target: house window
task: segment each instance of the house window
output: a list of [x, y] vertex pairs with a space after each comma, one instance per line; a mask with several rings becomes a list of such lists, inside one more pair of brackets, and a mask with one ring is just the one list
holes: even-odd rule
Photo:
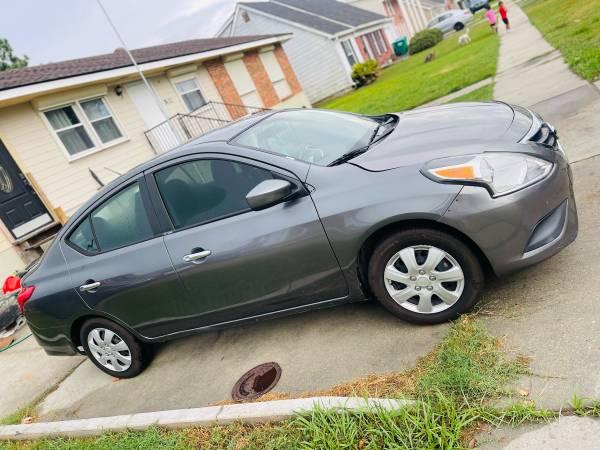
[[87, 151], [113, 143], [123, 138], [123, 134], [117, 124], [108, 106], [102, 97], [88, 100], [82, 100], [50, 110], [44, 111], [45, 117], [70, 156], [77, 156]]
[[225, 63], [226, 69], [244, 105], [252, 107], [263, 107], [262, 102], [250, 75], [242, 59], [236, 59]]
[[102, 143], [106, 144], [122, 137], [122, 135], [105, 103], [101, 98], [100, 98], [79, 102], [88, 120]]
[[346, 57], [351, 67], [358, 62], [358, 60], [351, 42], [349, 41], [351, 40], [349, 40], [340, 41]]
[[175, 82], [175, 87], [186, 107], [188, 112], [192, 112], [205, 105], [206, 101], [202, 95], [195, 78], [191, 78], [189, 79]]
[[285, 99], [290, 96], [292, 92], [278, 61], [273, 51], [268, 51], [270, 52], [261, 53], [260, 56], [262, 62], [277, 94], [280, 100]]
[[67, 151], [72, 156], [90, 149], [94, 148], [94, 144], [87, 131], [75, 111], [74, 105], [68, 105], [63, 107], [49, 111], [44, 113], [55, 132]]
[[378, 30], [374, 33], [375, 35], [375, 39], [377, 43], [377, 45], [380, 51], [380, 55], [385, 53], [387, 51], [387, 47], [384, 35], [382, 30]]

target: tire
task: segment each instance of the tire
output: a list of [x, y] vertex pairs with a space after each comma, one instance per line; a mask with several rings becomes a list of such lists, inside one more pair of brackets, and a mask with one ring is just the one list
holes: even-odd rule
[[464, 24], [460, 22], [456, 22], [458, 23], [455, 23], [453, 28], [454, 28], [455, 31], [462, 31], [460, 30], [464, 29]]
[[[148, 362], [148, 356], [147, 349], [125, 328], [109, 320], [102, 318], [94, 318], [85, 322], [80, 331], [81, 342], [87, 356], [99, 369], [114, 377], [121, 378], [133, 378], [144, 370]], [[99, 356], [103, 353], [106, 357], [106, 365], [102, 363]], [[110, 333], [114, 334], [109, 344]], [[129, 357], [129, 364], [127, 364], [127, 357]], [[99, 347], [104, 345], [105, 349]]]
[[[448, 233], [428, 228], [402, 230], [385, 238], [376, 246], [369, 260], [368, 273], [368, 280], [371, 290], [378, 301], [394, 315], [408, 322], [419, 324], [436, 324], [455, 319], [461, 314], [471, 310], [484, 286], [484, 273], [481, 263], [475, 254], [464, 242]], [[427, 270], [429, 254], [433, 263], [443, 253], [443, 259], [431, 270]], [[412, 253], [415, 257], [412, 264], [412, 270], [404, 263], [405, 255], [409, 261]], [[387, 278], [389, 274], [409, 284], [404, 284]], [[447, 282], [441, 279], [457, 279], [462, 276], [462, 280]], [[406, 299], [413, 292], [415, 296]], [[396, 295], [396, 301], [391, 295]], [[389, 268], [391, 272], [385, 270]]]

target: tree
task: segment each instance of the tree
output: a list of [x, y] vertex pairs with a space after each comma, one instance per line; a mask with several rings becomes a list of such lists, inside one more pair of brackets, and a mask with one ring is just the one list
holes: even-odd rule
[[25, 55], [21, 58], [13, 54], [13, 50], [8, 40], [4, 38], [0, 38], [0, 71], [11, 69], [16, 69], [26, 67], [28, 64], [28, 60], [29, 58]]

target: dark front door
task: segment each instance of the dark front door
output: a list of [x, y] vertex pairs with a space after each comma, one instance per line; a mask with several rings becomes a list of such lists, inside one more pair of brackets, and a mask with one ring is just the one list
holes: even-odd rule
[[0, 142], [0, 219], [16, 239], [20, 238], [52, 222], [51, 218], [43, 204], [29, 185], [1, 141]]

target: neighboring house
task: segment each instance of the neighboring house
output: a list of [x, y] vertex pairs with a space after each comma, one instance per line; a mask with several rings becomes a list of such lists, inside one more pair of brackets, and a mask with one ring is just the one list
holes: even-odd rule
[[218, 32], [218, 36], [240, 36], [265, 32], [272, 33], [293, 33], [293, 38], [285, 42], [283, 46], [298, 77], [311, 102], [316, 102], [351, 89], [353, 85], [351, 77], [352, 66], [356, 63], [375, 58], [383, 67], [391, 62], [393, 54], [387, 30], [391, 25], [391, 20], [385, 16], [332, 0], [273, 0], [265, 2], [241, 2], [237, 4], [234, 12]]
[[[389, 17], [393, 23], [393, 39], [403, 36], [411, 37], [420, 30], [424, 29], [431, 18], [431, 7], [435, 4], [441, 4], [435, 0], [339, 0], [339, 1]], [[443, 7], [443, 0], [440, 1]]]
[[152, 87], [155, 95], [143, 83], [124, 50], [120, 49], [108, 54], [0, 72], [0, 276], [18, 269], [40, 252], [40, 248], [81, 204], [96, 192], [100, 186], [157, 154], [261, 108], [297, 107], [311, 106], [281, 46], [291, 35], [264, 35], [214, 39], [200, 39], [139, 49], [132, 52]]

